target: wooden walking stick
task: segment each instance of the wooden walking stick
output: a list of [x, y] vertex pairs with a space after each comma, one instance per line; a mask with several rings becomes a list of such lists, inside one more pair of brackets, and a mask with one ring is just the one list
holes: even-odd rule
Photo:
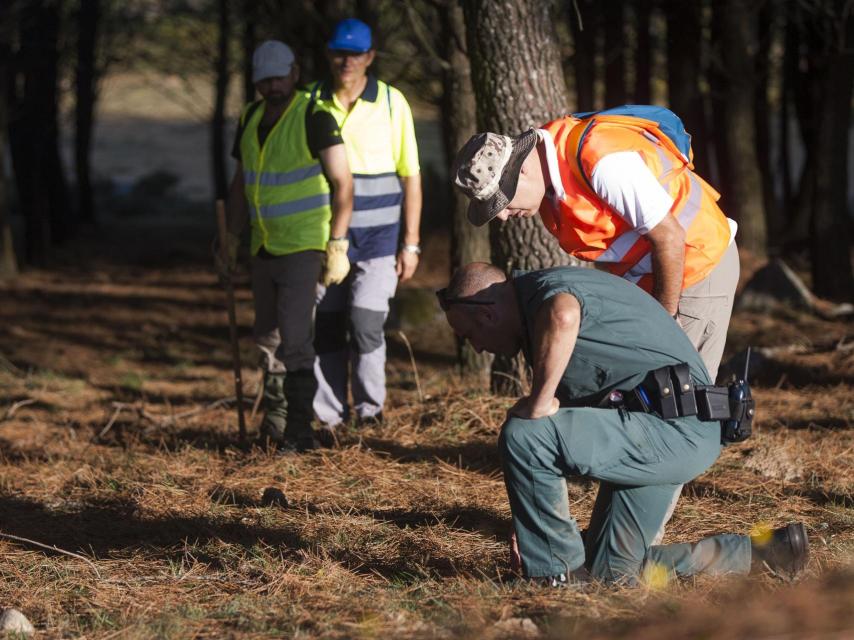
[[[243, 406], [243, 395], [241, 365], [238, 340], [234, 289], [230, 276], [222, 278], [226, 293], [226, 297], [234, 376], [235, 389], [237, 406], [240, 444], [244, 444], [246, 440], [246, 430]], [[216, 211], [218, 231], [220, 256], [224, 263], [228, 263], [227, 232], [224, 200], [218, 199], [216, 203]]]

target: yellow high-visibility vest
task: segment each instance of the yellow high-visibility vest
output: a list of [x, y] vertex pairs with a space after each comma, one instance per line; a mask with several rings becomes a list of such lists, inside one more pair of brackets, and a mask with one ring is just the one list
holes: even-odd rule
[[250, 211], [251, 233], [250, 249], [253, 256], [262, 248], [274, 255], [283, 255], [309, 250], [325, 250], [329, 235], [331, 216], [331, 190], [318, 159], [312, 157], [307, 141], [306, 126], [306, 110], [309, 105], [309, 98], [304, 92], [297, 90], [289, 105], [269, 133], [262, 146], [258, 141], [258, 126], [263, 116], [264, 107], [252, 109], [252, 105], [247, 106], [241, 117], [242, 133], [240, 143], [240, 151], [244, 174], [245, 194]]

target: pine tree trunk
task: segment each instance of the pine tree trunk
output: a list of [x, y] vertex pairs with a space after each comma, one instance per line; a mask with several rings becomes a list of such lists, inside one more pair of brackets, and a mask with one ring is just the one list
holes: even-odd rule
[[219, 33], [218, 38], [218, 52], [215, 67], [215, 95], [214, 108], [211, 123], [211, 140], [212, 166], [215, 195], [216, 199], [225, 199], [228, 189], [228, 182], [225, 159], [225, 104], [229, 81], [228, 45], [230, 25], [227, 0], [217, 0]]
[[6, 148], [7, 113], [9, 98], [7, 94], [9, 87], [10, 69], [12, 61], [11, 41], [12, 35], [10, 31], [11, 15], [10, 7], [3, 5], [0, 9], [0, 279], [14, 277], [18, 272], [16, 256], [10, 224], [9, 193], [9, 184], [6, 177], [5, 154], [2, 150]]
[[603, 4], [604, 20], [605, 89], [605, 107], [612, 107], [626, 104], [625, 42], [623, 0], [604, 0]]
[[[442, 121], [446, 152], [446, 165], [451, 166], [455, 154], [476, 130], [476, 104], [471, 79], [471, 67], [465, 44], [465, 23], [462, 9], [457, 2], [449, 2], [440, 13], [443, 40], [446, 46], [445, 59], [448, 64], [443, 71], [443, 98]], [[452, 269], [477, 261], [490, 261], [489, 227], [477, 227], [469, 223], [466, 216], [469, 200], [456, 190], [452, 188], [453, 224], [452, 247]], [[458, 360], [463, 374], [472, 376], [485, 385], [492, 359], [489, 354], [476, 352], [465, 341], [458, 341]]]
[[785, 227], [775, 195], [773, 182], [774, 168], [771, 152], [771, 137], [772, 109], [768, 94], [771, 80], [770, 54], [772, 41], [776, 27], [774, 23], [776, 13], [779, 7], [777, 2], [767, 0], [759, 5], [758, 20], [758, 46], [756, 52], [754, 95], [754, 126], [756, 134], [756, 154], [762, 182], [763, 203], [766, 214], [766, 226], [769, 231], [768, 244], [776, 248], [782, 242], [781, 232]]
[[256, 28], [257, 11], [252, 0], [243, 0], [241, 5], [243, 25], [243, 30], [241, 36], [242, 62], [242, 78], [243, 84], [244, 102], [248, 104], [254, 101], [255, 97], [255, 87], [252, 78], [252, 57], [257, 43]]
[[653, 0], [636, 0], [634, 4], [635, 14], [635, 24], [637, 35], [637, 49], [635, 53], [635, 79], [633, 95], [634, 102], [638, 104], [650, 104], [652, 100], [651, 93], [652, 51], [653, 44], [650, 29], [651, 15], [653, 7]]
[[576, 97], [576, 110], [580, 112], [589, 111], [595, 109], [595, 70], [596, 32], [599, 16], [596, 0], [575, 0], [569, 4], [574, 44], [574, 65]]
[[58, 120], [57, 87], [58, 43], [60, 11], [59, 1], [49, 1], [23, 5], [20, 26], [20, 70], [23, 74], [23, 94], [13, 97], [14, 107], [10, 115], [9, 140], [18, 193], [25, 222], [25, 258], [28, 263], [43, 266], [48, 263], [51, 253], [51, 245], [63, 241], [69, 230], [68, 199], [58, 148]]
[[722, 190], [722, 206], [724, 211], [739, 222], [739, 246], [748, 249], [756, 256], [765, 257], [767, 245], [766, 223], [762, 193], [762, 182], [757, 160], [754, 124], [754, 57], [751, 52], [756, 49], [755, 18], [750, 0], [726, 0], [715, 6], [720, 22], [720, 49], [722, 61], [721, 105], [724, 124], [720, 132], [726, 151], [721, 162], [729, 168], [725, 174], [729, 177]]
[[[565, 114], [568, 110], [568, 99], [557, 44], [551, 3], [534, 0], [465, 0], [463, 4], [466, 22], [468, 47], [472, 68], [472, 81], [477, 99], [478, 129], [513, 135]], [[555, 238], [547, 232], [538, 216], [532, 219], [508, 221], [505, 225], [493, 220], [490, 231], [493, 263], [508, 271], [515, 269], [538, 269], [570, 263], [570, 258], [560, 248]], [[523, 390], [513, 383], [507, 389], [507, 381], [518, 376], [518, 363], [506, 371], [507, 363], [496, 357], [492, 385], [494, 389], [517, 394]]]
[[814, 183], [810, 222], [810, 249], [814, 292], [821, 296], [839, 300], [854, 300], [854, 278], [851, 267], [850, 237], [851, 213], [847, 208], [848, 166], [848, 143], [851, 120], [852, 87], [854, 83], [854, 16], [844, 10], [844, 2], [831, 0], [822, 4], [826, 12], [816, 17], [826, 38], [827, 53], [821, 65], [820, 93], [818, 97], [819, 123], [812, 158], [811, 176]]
[[100, 18], [100, 0], [80, 0], [78, 15], [78, 28], [75, 117], [75, 161], [78, 215], [80, 220], [91, 222], [96, 219], [95, 205], [91, 177], [91, 152], [97, 77], [95, 53], [96, 53], [97, 34]]
[[709, 159], [711, 142], [707, 134], [706, 117], [706, 103], [700, 89], [700, 80], [704, 73], [701, 60], [702, 24], [702, 4], [697, 2], [685, 2], [681, 0], [666, 0], [664, 5], [667, 21], [667, 62], [669, 103], [670, 107], [683, 121], [688, 132], [692, 137], [692, 146], [694, 153], [694, 163], [697, 173], [709, 180], [713, 179]]

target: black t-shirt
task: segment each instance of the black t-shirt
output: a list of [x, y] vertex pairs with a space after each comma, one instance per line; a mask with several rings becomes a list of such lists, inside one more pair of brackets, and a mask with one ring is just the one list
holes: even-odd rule
[[[343, 144], [340, 129], [334, 117], [328, 112], [318, 109], [306, 117], [306, 134], [308, 146], [312, 157], [317, 158], [320, 151], [338, 144]], [[240, 145], [244, 129], [239, 123], [231, 153], [232, 157], [239, 161], [241, 160]], [[263, 144], [272, 127], [267, 128], [259, 125], [258, 130], [259, 146]], [[255, 110], [264, 108], [262, 100], [252, 106], [246, 120], [253, 116]]]

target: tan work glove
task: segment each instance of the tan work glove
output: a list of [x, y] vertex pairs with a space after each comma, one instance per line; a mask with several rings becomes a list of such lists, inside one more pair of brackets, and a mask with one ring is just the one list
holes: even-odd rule
[[348, 274], [350, 269], [350, 264], [347, 255], [349, 244], [348, 239], [330, 239], [327, 244], [324, 268], [321, 280], [322, 284], [327, 287], [333, 284], [339, 284], [344, 281]]
[[225, 247], [220, 247], [219, 242], [214, 242], [214, 264], [216, 271], [221, 278], [228, 278], [236, 271], [238, 252], [240, 244], [240, 237], [230, 232], [226, 232]]

